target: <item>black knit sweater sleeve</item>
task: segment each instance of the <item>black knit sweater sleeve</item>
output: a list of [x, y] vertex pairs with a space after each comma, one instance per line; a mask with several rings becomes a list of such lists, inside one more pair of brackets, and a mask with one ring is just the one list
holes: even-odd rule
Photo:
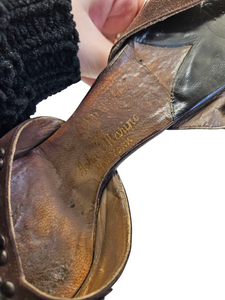
[[80, 72], [79, 61], [77, 57], [78, 45], [78, 37], [70, 10], [71, 6], [70, 0], [0, 0], [0, 136], [2, 136], [8, 131], [23, 121], [29, 118], [35, 111], [37, 103], [55, 93], [80, 80]]

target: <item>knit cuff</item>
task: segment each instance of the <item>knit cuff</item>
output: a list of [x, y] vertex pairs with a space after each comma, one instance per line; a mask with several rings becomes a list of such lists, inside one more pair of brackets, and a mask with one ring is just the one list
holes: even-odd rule
[[35, 112], [37, 103], [55, 93], [80, 80], [80, 70], [79, 61], [77, 56], [78, 46], [78, 34], [76, 30], [72, 15], [70, 14], [71, 8], [70, 0], [1, 0], [0, 5], [0, 136], [2, 136], [13, 127], [25, 120]]

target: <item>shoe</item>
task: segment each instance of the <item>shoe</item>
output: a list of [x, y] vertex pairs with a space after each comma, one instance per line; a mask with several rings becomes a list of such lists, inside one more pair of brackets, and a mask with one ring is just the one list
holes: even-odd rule
[[112, 51], [108, 66], [99, 77], [91, 90], [70, 119], [64, 125], [60, 121], [43, 118], [25, 122], [0, 140], [0, 164], [2, 169], [0, 173], [1, 196], [0, 253], [0, 288], [3, 295], [15, 299], [47, 299], [70, 298], [99, 300], [109, 293], [112, 286], [121, 274], [128, 258], [130, 247], [130, 221], [129, 208], [123, 187], [115, 171], [119, 163], [135, 150], [167, 128], [179, 128], [204, 111], [212, 105], [222, 101], [224, 88], [225, 51], [222, 46], [225, 37], [223, 31], [225, 5], [224, 1], [168, 1], [151, 0], [146, 2], [137, 18]]

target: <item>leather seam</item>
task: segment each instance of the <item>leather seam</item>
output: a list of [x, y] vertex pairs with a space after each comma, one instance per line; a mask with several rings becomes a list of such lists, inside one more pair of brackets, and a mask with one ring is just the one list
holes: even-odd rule
[[[168, 95], [170, 97], [171, 97], [170, 93], [166, 87], [164, 85], [155, 74], [147, 65], [141, 62], [142, 60], [142, 59], [136, 52], [134, 47], [132, 47], [134, 51], [135, 55], [135, 60], [136, 58], [137, 63], [144, 67], [146, 70], [147, 68], [147, 71], [151, 73], [157, 81], [164, 89]], [[130, 45], [129, 45], [130, 47], [132, 46]]]

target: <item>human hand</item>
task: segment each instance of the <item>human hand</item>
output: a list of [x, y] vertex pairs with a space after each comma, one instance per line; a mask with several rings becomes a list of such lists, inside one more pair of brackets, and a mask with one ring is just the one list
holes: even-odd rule
[[72, 0], [72, 10], [79, 34], [80, 42], [78, 56], [80, 60], [82, 80], [90, 85], [92, 85], [99, 74], [106, 67], [109, 53], [118, 34], [124, 32], [131, 23], [141, 8], [145, 0]]

